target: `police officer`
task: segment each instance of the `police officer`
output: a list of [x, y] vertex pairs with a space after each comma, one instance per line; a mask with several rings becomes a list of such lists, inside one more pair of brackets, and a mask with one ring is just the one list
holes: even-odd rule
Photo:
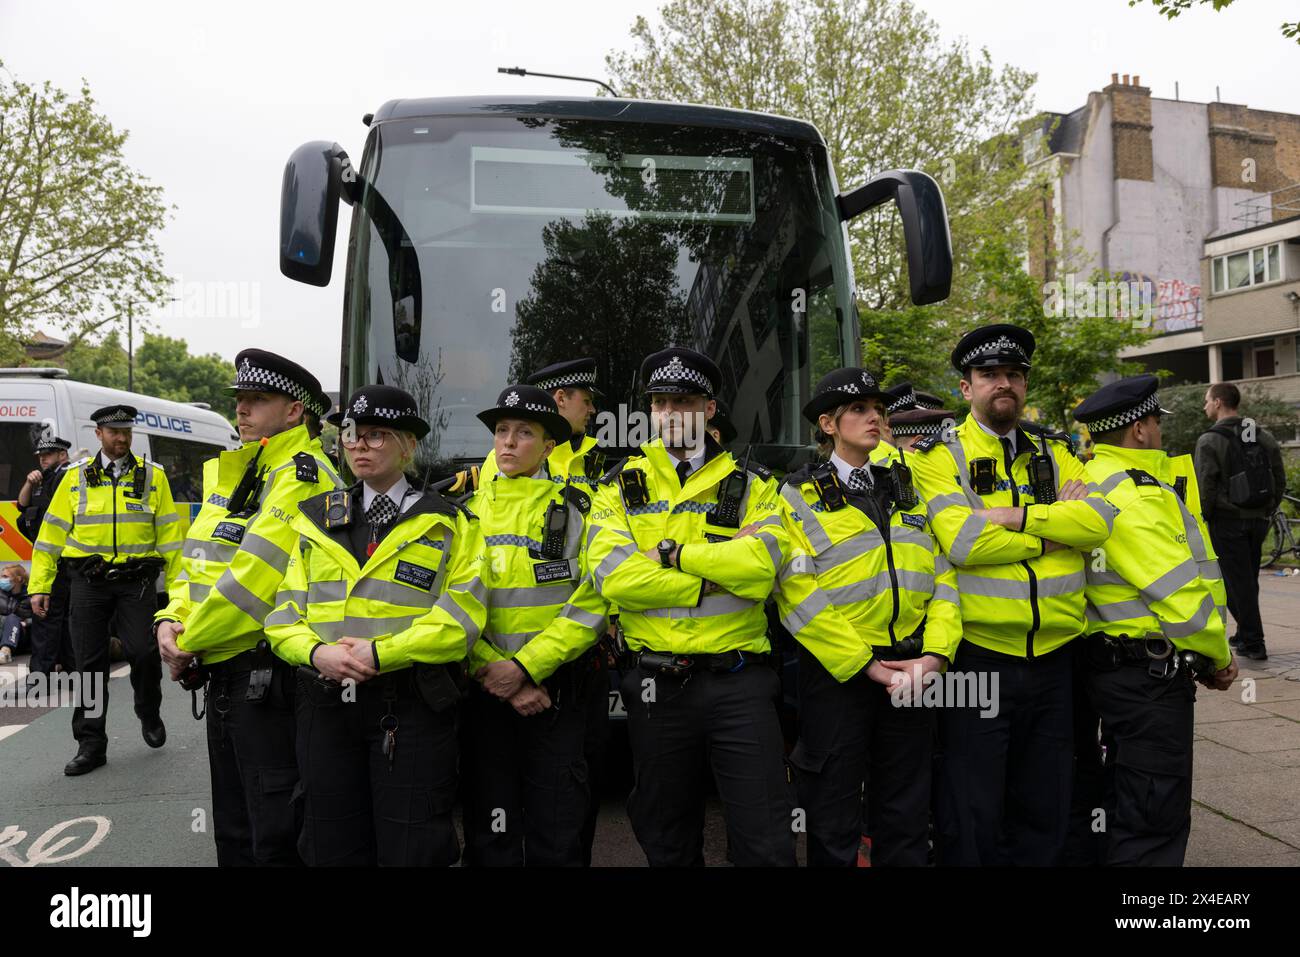
[[[39, 681], [41, 675], [49, 676], [60, 663], [66, 672], [72, 670], [74, 662], [67, 612], [70, 588], [68, 572], [59, 568], [51, 587], [47, 615], [33, 617], [28, 682]], [[17, 497], [17, 504], [22, 510], [17, 521], [19, 531], [33, 543], [37, 540], [41, 524], [59, 482], [68, 466], [71, 443], [46, 431], [38, 441], [35, 450], [40, 468], [29, 473]]]
[[822, 444], [833, 446], [828, 460], [789, 474], [781, 490], [790, 507], [788, 526], [796, 555], [781, 571], [778, 601], [783, 624], [798, 641], [799, 739], [791, 756], [807, 826], [809, 866], [856, 866], [861, 833], [861, 792], [865, 777], [872, 866], [927, 864], [934, 712], [920, 702], [926, 675], [944, 668], [962, 637], [955, 574], [929, 531], [925, 503], [914, 490], [904, 456], [895, 450], [883, 464], [870, 460], [883, 428], [887, 395], [866, 370], [845, 367], [823, 377], [803, 411]]
[[729, 408], [723, 399], [715, 397], [716, 408], [714, 416], [709, 420], [707, 428], [709, 433], [720, 446], [728, 446], [738, 438], [738, 431], [735, 426]]
[[1220, 691], [1229, 687], [1238, 673], [1225, 636], [1225, 598], [1222, 578], [1200, 510], [1199, 492], [1191, 455], [1169, 456], [1162, 449], [1160, 406], [1155, 375], [1140, 375], [1103, 386], [1074, 409], [1074, 418], [1087, 426], [1097, 453], [1084, 470], [1118, 512], [1112, 533], [1103, 550], [1104, 562], [1090, 561], [1087, 566], [1088, 629], [1086, 678], [1089, 696], [1112, 742], [1105, 757], [1114, 781], [1106, 802], [1106, 862], [1115, 866], [1182, 866], [1190, 828], [1195, 681]]
[[161, 665], [149, 626], [156, 607], [156, 581], [163, 570], [168, 587], [179, 571], [183, 534], [164, 470], [131, 454], [132, 429], [138, 410], [127, 405], [111, 405], [91, 413], [102, 449], [92, 458], [79, 461], [64, 471], [42, 522], [33, 553], [32, 606], [37, 617], [48, 616], [52, 592], [60, 565], [70, 572], [69, 621], [76, 666], [83, 682], [71, 722], [79, 753], [63, 768], [67, 775], [82, 775], [106, 763], [109, 644], [109, 626], [112, 621], [130, 664], [136, 712], [146, 745], [162, 748], [167, 736], [159, 711], [161, 703]]
[[705, 434], [721, 372], [709, 358], [686, 348], [669, 348], [649, 356], [640, 367], [658, 437], [610, 471], [594, 497], [589, 560], [597, 588], [617, 609], [631, 660], [621, 685], [635, 767], [635, 785], [628, 804], [634, 832], [652, 866], [702, 864], [704, 769], [710, 765], [725, 811], [732, 856], [737, 865], [794, 865], [792, 807], [775, 699], [780, 685], [770, 663], [764, 603], [791, 551], [776, 484], [760, 465], [744, 467]]
[[972, 413], [954, 430], [921, 440], [908, 460], [921, 493], [927, 500], [931, 526], [947, 558], [956, 567], [964, 635], [956, 656], [956, 669], [980, 699], [997, 695], [996, 715], [980, 704], [944, 708], [940, 720], [943, 749], [938, 820], [940, 864], [1058, 864], [1067, 834], [1073, 756], [1072, 735], [1071, 654], [1065, 646], [1084, 631], [1084, 550], [1100, 546], [1109, 534], [1114, 512], [1098, 490], [1087, 488], [1082, 467], [1065, 442], [1027, 434], [1019, 424], [1035, 342], [1028, 329], [997, 323], [964, 335], [951, 355]]
[[[552, 481], [562, 483], [568, 481], [581, 486], [592, 487], [605, 471], [605, 455], [598, 449], [595, 437], [586, 433], [595, 411], [594, 400], [602, 394], [596, 387], [597, 377], [596, 361], [588, 357], [550, 364], [528, 376], [523, 383], [548, 393], [560, 414], [570, 425], [569, 439], [557, 441], [547, 460], [547, 469]], [[492, 479], [498, 472], [494, 451], [490, 451], [484, 461], [481, 472], [484, 481]]]
[[156, 616], [156, 637], [173, 678], [200, 685], [207, 675], [205, 718], [213, 798], [213, 828], [219, 866], [297, 865], [298, 815], [290, 799], [298, 778], [294, 749], [294, 680], [291, 668], [275, 657], [263, 639], [263, 622], [271, 610], [294, 536], [288, 525], [302, 499], [341, 485], [316, 439], [309, 435], [306, 419], [323, 412], [328, 403], [315, 376], [288, 358], [258, 349], [246, 349], [235, 360], [236, 421], [243, 445], [204, 463], [203, 504], [185, 541], [184, 572], [170, 593], [168, 606]]
[[291, 523], [291, 559], [266, 626], [277, 657], [298, 668], [297, 751], [305, 816], [299, 845], [308, 866], [451, 865], [459, 855], [452, 815], [457, 779], [456, 707], [461, 663], [485, 620], [478, 569], [483, 547], [472, 516], [434, 492], [416, 487], [406, 473], [429, 427], [409, 393], [389, 385], [370, 385], [357, 390], [330, 421], [340, 426], [340, 441], [357, 483], [346, 489], [319, 494], [302, 502]]
[[889, 423], [896, 447], [905, 453], [911, 452], [919, 441], [928, 436], [939, 436], [945, 422], [956, 422], [953, 411], [941, 408], [927, 408], [918, 406], [911, 409], [889, 414]]
[[467, 864], [494, 866], [576, 866], [583, 863], [583, 827], [591, 802], [584, 748], [592, 683], [599, 691], [603, 714], [607, 714], [607, 682], [604, 672], [592, 667], [592, 647], [607, 625], [607, 606], [589, 582], [585, 546], [590, 497], [575, 485], [552, 483], [546, 472], [557, 444], [568, 445], [570, 426], [546, 391], [526, 385], [509, 385], [500, 395], [495, 406], [478, 414], [493, 435], [498, 473], [485, 480], [467, 506], [477, 517], [487, 547], [482, 576], [487, 587], [488, 625], [470, 653], [470, 669], [483, 685], [472, 688], [465, 704], [466, 739], [462, 767], [467, 779], [465, 818]]

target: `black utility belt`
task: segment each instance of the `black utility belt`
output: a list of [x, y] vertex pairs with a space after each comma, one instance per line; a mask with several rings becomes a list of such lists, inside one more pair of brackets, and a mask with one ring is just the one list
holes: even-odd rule
[[769, 653], [731, 651], [715, 654], [678, 654], [643, 650], [630, 653], [632, 663], [650, 673], [669, 675], [685, 675], [700, 669], [716, 673], [731, 673], [738, 672], [751, 665], [767, 665], [770, 657]]
[[895, 642], [893, 645], [871, 645], [872, 656], [879, 660], [886, 661], [907, 660], [917, 658], [923, 654], [924, 643], [922, 638], [913, 636]]
[[1202, 678], [1212, 676], [1216, 671], [1213, 661], [1203, 654], [1190, 650], [1179, 650], [1164, 634], [1154, 633], [1142, 638], [1134, 638], [1127, 636], [1114, 637], [1101, 635], [1092, 639], [1093, 647], [1104, 659], [1108, 657], [1110, 665], [1132, 664], [1145, 665], [1152, 676], [1164, 679], [1173, 678], [1180, 670], [1192, 678]]
[[254, 649], [250, 649], [218, 663], [204, 666], [212, 677], [227, 677], [254, 671], [260, 668], [277, 668], [286, 669], [292, 666], [277, 656]]
[[309, 665], [297, 666], [298, 684], [313, 704], [331, 705], [348, 703], [362, 696], [394, 701], [419, 695], [434, 712], [444, 711], [454, 706], [463, 694], [463, 677], [459, 664], [430, 664], [418, 663], [357, 684], [353, 695], [345, 695], [348, 686], [330, 679]]
[[128, 559], [122, 562], [111, 563], [96, 555], [78, 558], [63, 559], [62, 563], [73, 575], [87, 581], [130, 582], [156, 578], [165, 566], [164, 560], [160, 558], [146, 558]]

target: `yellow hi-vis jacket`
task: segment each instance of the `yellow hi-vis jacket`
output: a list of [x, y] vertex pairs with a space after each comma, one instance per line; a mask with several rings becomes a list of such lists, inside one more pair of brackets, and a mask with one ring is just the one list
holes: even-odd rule
[[[572, 440], [556, 443], [546, 462], [551, 481], [561, 485], [567, 481], [592, 490], [606, 470], [604, 454], [597, 450], [597, 439], [589, 435], [581, 435], [576, 446]], [[489, 450], [480, 470], [480, 484], [485, 483], [500, 472], [495, 461], [495, 450]]]
[[[482, 544], [475, 518], [433, 493], [427, 493], [402, 513], [364, 565], [359, 565], [348, 545], [348, 528], [327, 529], [324, 518], [327, 493], [303, 502], [293, 525], [295, 535], [288, 567], [276, 597], [276, 608], [266, 619], [266, 634], [277, 655], [291, 664], [306, 665], [318, 643], [335, 643], [344, 636], [371, 640], [381, 674], [420, 664], [460, 663], [478, 637], [485, 619], [483, 584], [479, 576]], [[361, 484], [348, 491], [353, 501], [353, 521], [366, 521], [360, 509]]]
[[[770, 651], [764, 606], [779, 571], [789, 559], [791, 547], [783, 513], [786, 507], [768, 470], [754, 464], [744, 475], [737, 527], [716, 523], [721, 487], [740, 469], [735, 459], [710, 439], [706, 440], [712, 456], [680, 486], [675, 469], [677, 462], [657, 439], [641, 447], [644, 455], [630, 457], [609, 473], [596, 492], [590, 519], [588, 559], [596, 589], [617, 608], [628, 648], [683, 654], [711, 654], [735, 650], [762, 653]], [[681, 543], [680, 571], [642, 554], [665, 538]], [[753, 524], [757, 533], [736, 539], [736, 532]], [[704, 594], [706, 580], [724, 589]], [[643, 481], [646, 494], [643, 503], [636, 491]]]
[[[1018, 433], [1015, 460], [1007, 463], [1002, 443], [969, 417], [950, 433], [923, 438], [907, 458], [920, 494], [926, 499], [932, 531], [956, 571], [964, 638], [983, 648], [1010, 655], [1030, 658], [1051, 652], [1083, 633], [1085, 627], [1084, 556], [1079, 550], [1091, 550], [1105, 542], [1110, 532], [1115, 512], [1094, 484], [1084, 500], [1036, 503], [1029, 482], [1029, 461], [1046, 441], [1055, 490], [1071, 479], [1087, 481], [1084, 469], [1066, 442]], [[1001, 506], [1025, 506], [1025, 523], [1022, 531], [1009, 530], [974, 514], [975, 510]], [[991, 490], [981, 494], [971, 481], [979, 459], [991, 467]], [[1051, 540], [1069, 547], [1044, 553], [1045, 542]]]
[[1231, 658], [1225, 631], [1225, 594], [1222, 576], [1201, 513], [1199, 491], [1191, 455], [1171, 457], [1161, 450], [1142, 450], [1099, 444], [1085, 471], [1119, 513], [1109, 540], [1096, 556], [1086, 558], [1088, 633], [1139, 639], [1160, 632], [1178, 648], [1198, 652], [1212, 659], [1219, 670], [1227, 667]]
[[[888, 648], [924, 629], [922, 654], [935, 654], [951, 661], [962, 633], [955, 571], [942, 553], [929, 528], [925, 501], [918, 495], [915, 507], [904, 509], [895, 502], [873, 519], [847, 500], [837, 508], [830, 508], [812, 478], [819, 467], [814, 465], [788, 475], [781, 491], [789, 506], [789, 529], [796, 551], [780, 573], [777, 602], [783, 624], [839, 682], [847, 681], [872, 660], [873, 646]], [[888, 466], [899, 458], [896, 448], [871, 470], [878, 489], [889, 486]]]
[[165, 564], [165, 580], [168, 587], [179, 572], [183, 534], [165, 471], [154, 463], [136, 458], [128, 451], [129, 471], [112, 481], [103, 472], [100, 454], [79, 461], [67, 467], [54, 493], [34, 545], [29, 594], [49, 594], [56, 576], [58, 560], [99, 556], [108, 563], [119, 564], [132, 559], [161, 558]]
[[209, 586], [201, 601], [189, 601], [187, 611], [178, 592], [172, 596], [178, 618], [183, 610], [186, 630], [177, 640], [178, 648], [201, 657], [206, 664], [216, 664], [255, 647], [263, 634], [263, 622], [274, 607], [275, 596], [286, 569], [296, 535], [291, 524], [303, 499], [342, 485], [316, 439], [311, 438], [305, 426], [300, 425], [269, 438], [255, 466], [262, 479], [260, 495], [250, 503], [255, 508], [246, 519], [221, 514], [228, 506], [226, 485], [233, 473], [236, 485], [261, 446], [256, 442], [218, 455], [218, 489], [206, 500], [186, 543], [187, 572], [190, 585]]
[[[466, 506], [478, 519], [485, 548], [482, 577], [486, 586], [487, 624], [478, 643], [471, 649], [469, 666], [472, 673], [489, 662], [514, 658], [537, 683], [551, 676], [561, 665], [574, 660], [595, 644], [605, 630], [609, 604], [596, 592], [587, 568], [586, 543], [590, 496], [571, 485], [558, 485], [545, 478], [509, 477], [499, 473], [484, 482]], [[546, 517], [553, 506], [564, 513], [564, 539], [560, 558], [543, 556]]]

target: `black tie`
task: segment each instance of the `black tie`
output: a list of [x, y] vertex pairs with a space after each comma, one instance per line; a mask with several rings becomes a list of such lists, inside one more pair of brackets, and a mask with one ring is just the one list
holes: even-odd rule
[[375, 496], [367, 511], [367, 518], [372, 526], [378, 528], [386, 526], [395, 518], [398, 513], [397, 507], [387, 495], [382, 493]]
[[687, 459], [678, 463], [676, 469], [680, 485], [684, 488], [690, 468], [690, 463]]

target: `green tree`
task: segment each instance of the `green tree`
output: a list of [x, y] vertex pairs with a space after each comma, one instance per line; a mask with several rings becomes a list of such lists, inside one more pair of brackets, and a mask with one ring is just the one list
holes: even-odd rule
[[919, 308], [910, 304], [901, 221], [890, 206], [869, 212], [848, 224], [860, 309], [864, 364], [882, 373], [889, 384], [908, 378], [919, 388], [951, 396], [957, 380], [947, 355], [960, 334], [981, 323], [1010, 320], [1031, 327], [1040, 342], [1029, 397], [1044, 419], [1065, 426], [1069, 407], [1094, 387], [1101, 373], [1124, 371], [1117, 350], [1146, 338], [1128, 322], [1102, 318], [1053, 320], [1044, 315], [1045, 289], [1023, 269], [1028, 237], [1044, 227], [1040, 174], [1025, 165], [1024, 136], [1041, 128], [1031, 101], [1034, 75], [1010, 66], [996, 70], [986, 49], [972, 52], [964, 42], [943, 43], [936, 23], [906, 0], [671, 0], [661, 9], [658, 29], [639, 17], [631, 28], [632, 50], [608, 54], [606, 63], [618, 87], [625, 95], [711, 104], [790, 115], [813, 122], [824, 135], [841, 190], [848, 190], [887, 168], [915, 168], [930, 172], [942, 185], [949, 213], [954, 255], [954, 282], [947, 302]]
[[99, 113], [85, 81], [76, 100], [48, 83], [35, 87], [14, 79], [0, 64], [0, 345], [5, 363], [21, 359], [21, 344], [39, 325], [67, 329], [75, 335], [100, 326], [129, 302], [163, 301], [168, 283], [156, 237], [168, 214], [160, 187], [154, 186], [126, 163], [122, 150], [127, 137]]
[[[134, 355], [134, 390], [141, 394], [181, 402], [204, 402], [231, 421], [234, 417], [234, 399], [224, 391], [233, 379], [233, 364], [216, 354], [191, 355], [184, 340], [146, 332]], [[115, 329], [98, 341], [84, 340], [74, 345], [64, 356], [71, 379], [119, 389], [127, 389], [127, 353]]]
[[[1216, 12], [1220, 11], [1232, 4], [1234, 0], [1150, 0], [1160, 14], [1171, 20], [1176, 18], [1194, 6], [1210, 3]], [[1280, 29], [1283, 36], [1295, 40], [1300, 44], [1300, 21], [1282, 22]], [[1140, 5], [1145, 0], [1129, 0], [1129, 7]]]

